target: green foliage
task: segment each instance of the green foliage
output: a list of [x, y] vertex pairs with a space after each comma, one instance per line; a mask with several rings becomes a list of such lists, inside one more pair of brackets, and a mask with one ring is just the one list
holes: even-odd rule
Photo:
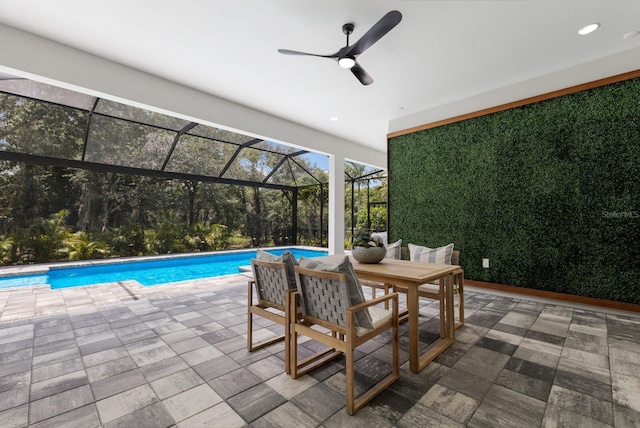
[[249, 248], [252, 246], [252, 242], [251, 238], [243, 235], [236, 231], [236, 232], [231, 234], [228, 239], [228, 247], [226, 248], [233, 249], [238, 249]]
[[165, 221], [160, 223], [155, 231], [147, 234], [147, 252], [150, 254], [165, 254], [187, 252], [187, 246], [183, 241], [183, 237], [188, 236], [188, 232], [184, 226], [177, 225], [169, 221]]
[[67, 224], [67, 219], [69, 215], [69, 210], [62, 210], [47, 219], [36, 222], [35, 225], [37, 232], [38, 242], [34, 242], [33, 247], [40, 258], [44, 260], [53, 260], [58, 250], [65, 241], [70, 236], [70, 230]]
[[[25, 227], [18, 228], [12, 235], [13, 243], [11, 258], [12, 262], [21, 263], [28, 261], [47, 262], [60, 259], [59, 250], [64, 244], [70, 233], [70, 229], [67, 224], [67, 219], [69, 214], [69, 210], [62, 210], [45, 219], [41, 218], [33, 219], [31, 224]], [[35, 260], [29, 259], [35, 255]], [[5, 263], [10, 263], [8, 258]]]
[[358, 233], [354, 238], [353, 246], [366, 247], [384, 247], [384, 244], [381, 238], [377, 236], [373, 238], [370, 234], [364, 233]]
[[[373, 205], [369, 206], [370, 218], [370, 225], [368, 224], [367, 213], [368, 204], [372, 202], [377, 203], [385, 203], [387, 200], [387, 190], [386, 179], [382, 173], [376, 175], [372, 175], [367, 179], [358, 180], [352, 181], [348, 179], [345, 183], [345, 225], [346, 229], [359, 229], [386, 230], [386, 206], [382, 205]], [[347, 161], [345, 164], [345, 171], [347, 176], [352, 177], [360, 177], [367, 174], [367, 167], [364, 165]], [[350, 217], [352, 212], [354, 217]]]
[[104, 242], [92, 240], [90, 236], [85, 232], [79, 231], [68, 236], [65, 241], [63, 247], [58, 250], [60, 254], [65, 256], [69, 260], [86, 260], [102, 258], [109, 256], [110, 250]]
[[[357, 220], [356, 229], [369, 229], [383, 231], [381, 230], [386, 230], [387, 216], [387, 211], [386, 206], [371, 206], [369, 212], [369, 216], [367, 218], [367, 209], [365, 208], [360, 209], [357, 213]], [[368, 226], [368, 221], [370, 223]]]
[[117, 254], [132, 256], [145, 254], [145, 236], [143, 228], [137, 224], [129, 224], [112, 230], [108, 233], [104, 234], [102, 238], [112, 249]]
[[211, 250], [219, 250], [226, 249], [229, 244], [229, 240], [230, 236], [229, 229], [227, 226], [219, 224], [215, 224], [210, 227], [210, 231], [205, 237], [205, 241], [210, 251]]
[[182, 241], [189, 252], [221, 250], [226, 249], [229, 243], [229, 232], [227, 226], [218, 224], [207, 226], [201, 223], [196, 223], [189, 228], [189, 232], [183, 237]]
[[2, 236], [4, 237], [0, 237], [0, 264], [4, 265], [8, 265], [12, 263], [14, 259], [14, 241], [13, 237], [6, 237]]
[[[640, 78], [627, 81], [394, 138], [389, 141], [389, 185], [390, 239], [434, 247], [454, 242], [460, 252], [466, 278], [577, 295], [635, 303], [640, 303], [640, 285], [637, 280], [640, 269], [640, 206], [640, 151], [638, 145], [640, 130]], [[491, 259], [491, 269], [481, 268], [482, 257]]]
[[[298, 191], [298, 244], [317, 246], [321, 245], [321, 241], [319, 238], [319, 234], [322, 224], [324, 230], [327, 231], [328, 219], [328, 190], [327, 186], [313, 185], [315, 186], [301, 187]], [[320, 208], [321, 204], [325, 207], [322, 218]]]

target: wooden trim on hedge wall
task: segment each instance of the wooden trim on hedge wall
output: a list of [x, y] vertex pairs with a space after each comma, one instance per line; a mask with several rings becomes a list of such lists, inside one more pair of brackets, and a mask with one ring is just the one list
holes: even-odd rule
[[403, 130], [397, 131], [387, 134], [387, 139], [445, 125], [498, 112], [530, 104], [535, 103], [570, 94], [635, 78], [640, 76], [640, 70], [637, 70], [625, 73], [578, 85], [559, 90], [536, 96], [470, 113], [426, 124]]
[[521, 287], [505, 285], [465, 279], [464, 283], [467, 285], [500, 291], [533, 296], [571, 302], [620, 310], [636, 312], [640, 313], [640, 305], [635, 304], [580, 296]]

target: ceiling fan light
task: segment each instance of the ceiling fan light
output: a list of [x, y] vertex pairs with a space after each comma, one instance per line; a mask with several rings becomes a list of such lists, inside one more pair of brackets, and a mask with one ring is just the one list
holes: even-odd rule
[[581, 35], [585, 35], [589, 34], [593, 32], [599, 28], [600, 24], [596, 23], [593, 23], [581, 28], [578, 32]]
[[342, 57], [338, 59], [339, 66], [342, 68], [348, 69], [352, 68], [355, 64], [355, 58], [350, 56], [345, 56], [347, 57]]

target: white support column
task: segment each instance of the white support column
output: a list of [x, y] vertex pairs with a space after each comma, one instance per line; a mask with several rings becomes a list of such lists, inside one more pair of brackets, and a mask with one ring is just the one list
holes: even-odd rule
[[344, 182], [345, 158], [341, 155], [329, 155], [329, 215], [328, 238], [328, 248], [329, 254], [344, 254], [345, 204]]

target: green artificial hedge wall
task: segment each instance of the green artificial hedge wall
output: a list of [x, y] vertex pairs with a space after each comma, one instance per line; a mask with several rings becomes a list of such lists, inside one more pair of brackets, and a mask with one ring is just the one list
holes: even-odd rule
[[[461, 254], [461, 264], [468, 279], [583, 296], [640, 304], [640, 77], [536, 103], [392, 138], [388, 141], [389, 239], [433, 247], [453, 242]], [[490, 258], [490, 269], [482, 269], [482, 258]]]

